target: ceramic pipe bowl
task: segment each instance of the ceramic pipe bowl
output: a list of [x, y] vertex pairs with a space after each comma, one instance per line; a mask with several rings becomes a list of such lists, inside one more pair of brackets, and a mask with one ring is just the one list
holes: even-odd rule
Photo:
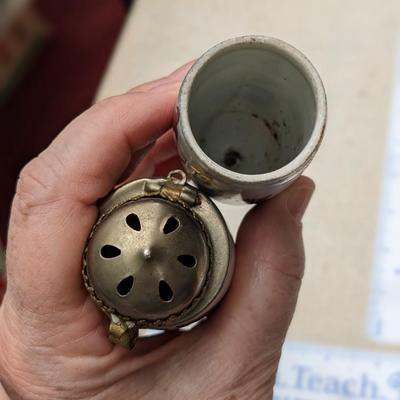
[[294, 47], [278, 39], [261, 36], [246, 36], [228, 40], [213, 47], [197, 60], [187, 74], [182, 84], [177, 102], [176, 130], [178, 149], [186, 170], [199, 187], [210, 196], [231, 202], [256, 202], [270, 197], [280, 192], [301, 174], [311, 161], [321, 143], [327, 116], [326, 96], [322, 82], [316, 70], [308, 59]]

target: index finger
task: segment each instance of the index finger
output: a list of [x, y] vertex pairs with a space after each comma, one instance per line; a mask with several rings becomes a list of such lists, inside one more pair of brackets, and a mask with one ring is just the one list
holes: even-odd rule
[[22, 171], [13, 205], [9, 231], [8, 256], [8, 295], [16, 296], [27, 307], [55, 307], [59, 304], [75, 304], [83, 298], [80, 272], [81, 258], [86, 238], [97, 216], [96, 201], [111, 190], [138, 150], [147, 146], [171, 127], [176, 98], [180, 83], [175, 73], [166, 78], [147, 87], [102, 101], [84, 113], [70, 124], [43, 153], [29, 163]]

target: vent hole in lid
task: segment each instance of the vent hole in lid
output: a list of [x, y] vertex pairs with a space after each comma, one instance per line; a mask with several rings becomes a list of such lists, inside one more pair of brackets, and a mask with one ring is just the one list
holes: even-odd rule
[[184, 255], [179, 255], [177, 258], [180, 263], [186, 267], [191, 268], [195, 267], [196, 263], [196, 259], [194, 256], [186, 254], [182, 254]]
[[171, 233], [176, 230], [179, 226], [179, 220], [176, 218], [172, 216], [170, 217], [169, 217], [164, 226], [163, 230], [164, 234], [168, 234]]
[[112, 245], [103, 245], [100, 251], [101, 256], [108, 259], [117, 257], [121, 254], [121, 250], [117, 247]]
[[172, 300], [173, 296], [173, 292], [171, 288], [167, 282], [163, 280], [161, 280], [159, 284], [159, 295], [162, 301], [168, 302]]
[[117, 287], [117, 291], [119, 295], [124, 296], [126, 296], [131, 290], [133, 286], [134, 280], [133, 276], [131, 275], [121, 280]]
[[141, 229], [141, 225], [139, 217], [136, 214], [132, 213], [126, 217], [126, 222], [129, 227], [136, 231], [140, 231]]

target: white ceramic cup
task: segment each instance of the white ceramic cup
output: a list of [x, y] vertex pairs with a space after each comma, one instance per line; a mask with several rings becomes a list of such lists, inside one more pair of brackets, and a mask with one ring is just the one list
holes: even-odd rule
[[197, 60], [187, 74], [182, 84], [177, 102], [176, 130], [178, 149], [186, 170], [200, 188], [213, 197], [231, 202], [256, 202], [270, 197], [280, 192], [298, 177], [311, 161], [321, 142], [326, 122], [327, 110], [326, 96], [322, 82], [316, 70], [308, 59], [294, 47], [278, 39], [261, 36], [245, 36], [228, 40], [214, 46]]

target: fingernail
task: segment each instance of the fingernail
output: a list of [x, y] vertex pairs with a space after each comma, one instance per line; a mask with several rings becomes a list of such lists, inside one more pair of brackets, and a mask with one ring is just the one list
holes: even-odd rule
[[170, 78], [179, 79], [183, 79], [192, 65], [194, 61], [193, 59], [192, 61], [188, 62], [174, 71], [169, 75]]
[[314, 186], [305, 186], [298, 188], [294, 188], [290, 189], [290, 191], [287, 202], [287, 206], [290, 213], [296, 220], [297, 222], [301, 222], [308, 205], [310, 201], [314, 191]]

